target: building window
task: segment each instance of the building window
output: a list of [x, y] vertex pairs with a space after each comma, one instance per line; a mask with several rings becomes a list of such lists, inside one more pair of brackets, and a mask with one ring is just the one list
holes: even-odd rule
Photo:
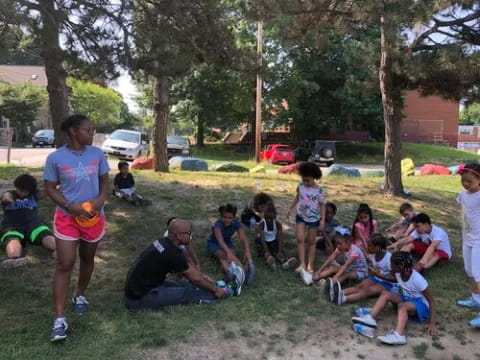
[[473, 126], [460, 126], [459, 129], [459, 134], [462, 135], [473, 135]]

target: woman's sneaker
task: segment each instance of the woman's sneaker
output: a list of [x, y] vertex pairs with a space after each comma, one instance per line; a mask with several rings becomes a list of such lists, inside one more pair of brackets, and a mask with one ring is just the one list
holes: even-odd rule
[[472, 297], [466, 300], [459, 300], [457, 301], [457, 305], [461, 307], [472, 308], [480, 308], [480, 303], [477, 301]]
[[374, 328], [362, 324], [356, 323], [352, 326], [355, 332], [363, 336], [373, 339], [375, 336], [375, 332]]
[[54, 321], [50, 337], [50, 341], [53, 342], [59, 341], [65, 339], [67, 336], [68, 325], [65, 319], [66, 318], [56, 318]]
[[377, 339], [383, 343], [391, 345], [402, 345], [406, 344], [406, 337], [403, 335], [401, 335], [397, 332], [392, 330], [391, 332], [386, 335], [382, 336], [379, 336]]
[[375, 327], [377, 326], [377, 323], [375, 319], [369, 314], [359, 317], [352, 317], [352, 321], [363, 324], [368, 326]]
[[27, 259], [24, 257], [19, 257], [21, 258], [17, 258], [7, 259], [2, 262], [2, 266], [4, 269], [8, 269], [15, 268], [23, 266], [27, 264]]
[[372, 311], [372, 308], [365, 307], [361, 307], [363, 308], [360, 308], [352, 310], [352, 315], [354, 315], [356, 317], [361, 317], [368, 314]]
[[83, 296], [72, 297], [73, 308], [73, 312], [78, 316], [82, 316], [86, 314], [88, 310], [88, 307], [89, 303], [85, 297]]

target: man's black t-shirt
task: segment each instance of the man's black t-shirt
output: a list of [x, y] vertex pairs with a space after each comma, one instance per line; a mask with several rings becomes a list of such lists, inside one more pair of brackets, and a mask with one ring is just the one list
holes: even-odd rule
[[114, 186], [116, 186], [120, 189], [126, 189], [134, 187], [135, 183], [132, 173], [128, 173], [126, 177], [124, 177], [122, 173], [119, 173], [115, 176], [114, 181]]
[[188, 268], [187, 260], [181, 250], [173, 245], [167, 237], [162, 239], [154, 241], [152, 245], [142, 252], [128, 272], [125, 287], [125, 296], [132, 299], [139, 299], [146, 295], [152, 289], [161, 285], [164, 281], [168, 273], [180, 273], [186, 271]]
[[2, 205], [4, 216], [2, 222], [2, 227], [7, 228], [13, 227], [22, 226], [33, 219], [37, 219], [38, 215], [37, 210], [37, 199], [35, 195], [31, 195], [26, 198], [19, 198], [15, 190], [7, 191], [13, 196], [14, 202], [10, 204], [6, 205]]

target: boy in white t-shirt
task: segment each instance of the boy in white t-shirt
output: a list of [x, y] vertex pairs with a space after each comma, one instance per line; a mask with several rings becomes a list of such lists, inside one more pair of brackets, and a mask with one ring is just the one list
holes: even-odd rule
[[420, 271], [431, 267], [440, 261], [447, 262], [452, 258], [452, 252], [448, 234], [441, 228], [436, 225], [432, 224], [428, 214], [421, 213], [416, 215], [412, 218], [412, 222], [415, 229], [410, 235], [400, 240], [388, 248], [392, 251], [402, 250], [412, 254], [420, 259], [415, 266], [415, 270]]
[[397, 289], [393, 292], [386, 290], [383, 291], [370, 313], [362, 316], [353, 317], [354, 324], [353, 329], [358, 333], [370, 337], [374, 337], [374, 329], [377, 325], [376, 318], [386, 306], [390, 302], [397, 305], [397, 324], [396, 329], [384, 336], [377, 337], [381, 342], [392, 345], [401, 345], [406, 344], [405, 330], [409, 316], [415, 317], [421, 322], [427, 321], [427, 328], [430, 336], [437, 335], [438, 331], [436, 327], [436, 303], [429, 289], [427, 281], [417, 271], [413, 269], [413, 261], [409, 253], [401, 251], [393, 253], [391, 257], [391, 269], [395, 276], [398, 283]]
[[[462, 207], [462, 225], [463, 247], [463, 256], [465, 269], [470, 281], [471, 295], [470, 299], [457, 301], [457, 305], [469, 308], [480, 308], [480, 164], [471, 163], [460, 167], [458, 172], [461, 176], [462, 185], [464, 188], [457, 197], [457, 201]], [[469, 322], [470, 326], [480, 328], [480, 312], [474, 319]]]

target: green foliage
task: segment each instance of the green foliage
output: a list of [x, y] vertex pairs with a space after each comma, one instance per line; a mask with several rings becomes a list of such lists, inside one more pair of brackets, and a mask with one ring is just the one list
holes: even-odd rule
[[137, 115], [130, 112], [128, 106], [125, 102], [122, 101], [120, 105], [119, 123], [119, 127], [125, 129], [134, 129], [142, 126], [143, 124], [141, 117]]
[[480, 105], [479, 103], [475, 103], [470, 105], [461, 111], [459, 120], [461, 125], [480, 125]]
[[93, 83], [71, 78], [67, 78], [67, 84], [71, 87], [70, 102], [71, 108], [73, 113], [81, 113], [87, 115], [94, 124], [99, 132], [109, 132], [122, 123], [121, 115], [122, 105], [122, 98], [120, 94], [114, 90], [102, 87]]
[[26, 142], [29, 129], [32, 131], [33, 123], [41, 106], [46, 103], [47, 97], [46, 90], [42, 87], [33, 85], [29, 82], [22, 84], [8, 84], [0, 83], [0, 114], [10, 119], [10, 125], [14, 130], [14, 140], [17, 142]]
[[40, 49], [38, 44], [36, 44], [36, 39], [17, 26], [11, 26], [9, 30], [4, 33], [0, 38], [0, 64], [31, 65], [42, 65], [42, 59], [40, 55]]
[[272, 117], [267, 114], [266, 121], [274, 125], [281, 123], [294, 125], [296, 135], [307, 137], [313, 137], [329, 132], [334, 127], [339, 133], [346, 129], [369, 131], [378, 138], [382, 138], [383, 126], [381, 99], [379, 95], [375, 69], [371, 66], [378, 51], [378, 31], [370, 29], [359, 31], [353, 36], [344, 36], [329, 30], [323, 30], [321, 44], [307, 37], [302, 41], [291, 42], [287, 39], [281, 40], [280, 35], [283, 31], [279, 26], [271, 33], [273, 46], [267, 46], [266, 51], [267, 66], [265, 72], [267, 108], [276, 108], [285, 99], [288, 103], [288, 109], [282, 109]]
[[218, 127], [226, 131], [233, 129], [241, 123], [247, 121], [254, 96], [254, 89], [251, 84], [252, 77], [238, 71], [218, 69], [207, 65], [202, 65], [196, 67], [181, 79], [175, 82], [172, 91], [172, 99], [177, 102], [172, 112], [172, 121], [179, 124], [190, 124], [190, 127], [198, 126], [201, 120], [204, 127]]

